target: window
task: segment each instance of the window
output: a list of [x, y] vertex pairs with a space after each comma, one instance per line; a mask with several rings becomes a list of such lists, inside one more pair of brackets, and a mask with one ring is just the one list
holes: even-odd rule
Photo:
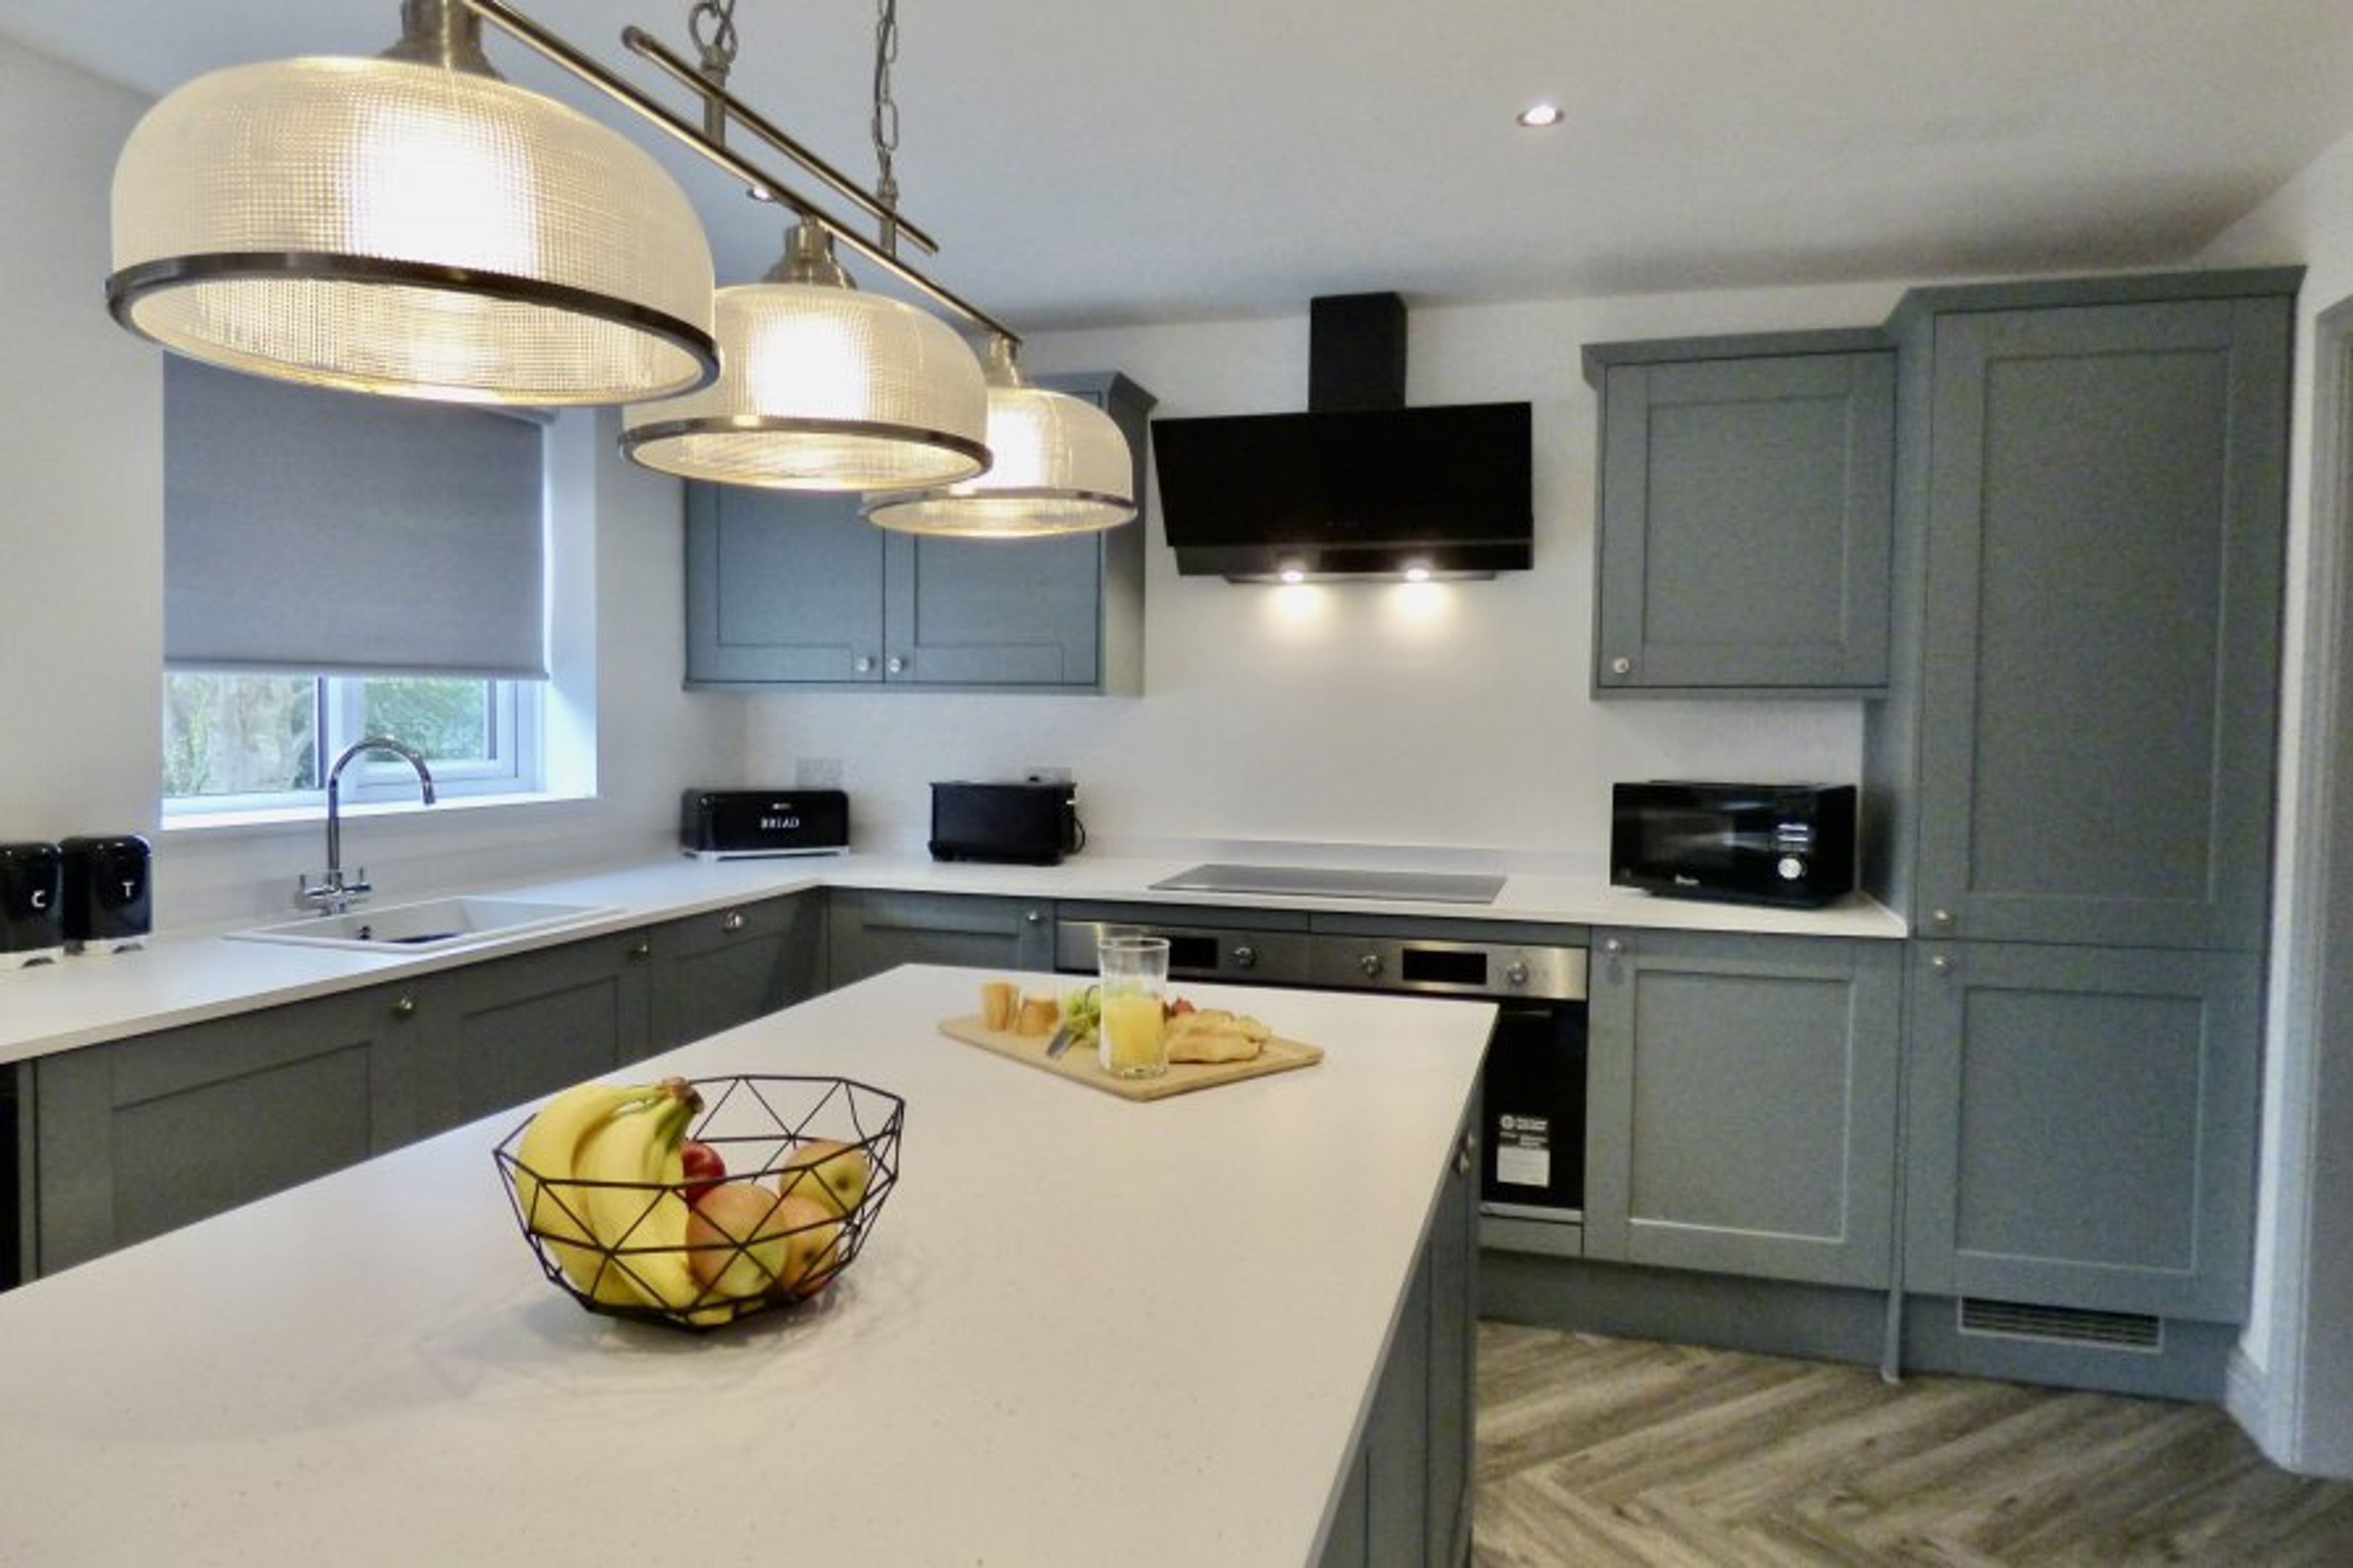
[[[164, 793], [166, 814], [176, 816], [281, 810], [306, 804], [322, 788], [333, 760], [364, 735], [393, 735], [424, 753], [440, 795], [526, 793], [539, 786], [540, 684], [462, 678], [357, 678], [171, 671], [165, 676], [164, 710]], [[396, 758], [364, 753], [347, 767], [341, 782], [343, 799], [353, 802], [415, 799], [418, 788], [413, 772]]]
[[[388, 735], [419, 750], [446, 795], [530, 793], [543, 787], [542, 711], [545, 682], [546, 426], [504, 411], [406, 402], [290, 385], [171, 358], [165, 366], [166, 620], [162, 786], [166, 816], [280, 811], [314, 803], [334, 760], [364, 735]], [[346, 801], [416, 797], [415, 773], [396, 757], [363, 753], [341, 775]]]

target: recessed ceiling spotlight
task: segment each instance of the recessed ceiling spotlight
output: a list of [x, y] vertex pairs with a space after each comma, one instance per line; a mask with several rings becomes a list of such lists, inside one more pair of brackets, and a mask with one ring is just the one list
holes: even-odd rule
[[1542, 100], [1530, 105], [1516, 115], [1516, 123], [1525, 128], [1546, 128], [1558, 124], [1563, 118], [1563, 112], [1557, 105], [1548, 100]]

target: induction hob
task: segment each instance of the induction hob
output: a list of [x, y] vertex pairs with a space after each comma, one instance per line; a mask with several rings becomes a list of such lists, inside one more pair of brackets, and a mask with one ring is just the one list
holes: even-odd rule
[[1499, 875], [1354, 870], [1321, 868], [1206, 863], [1150, 884], [1154, 890], [1440, 902], [1483, 905], [1491, 903], [1501, 891], [1506, 878]]

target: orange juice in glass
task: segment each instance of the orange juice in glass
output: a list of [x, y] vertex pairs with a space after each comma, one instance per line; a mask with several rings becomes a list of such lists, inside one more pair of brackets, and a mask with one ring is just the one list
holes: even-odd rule
[[1167, 1067], [1163, 1011], [1170, 948], [1166, 938], [1108, 936], [1097, 944], [1101, 991], [1098, 1032], [1099, 1064], [1105, 1072], [1123, 1079], [1147, 1079], [1165, 1075]]

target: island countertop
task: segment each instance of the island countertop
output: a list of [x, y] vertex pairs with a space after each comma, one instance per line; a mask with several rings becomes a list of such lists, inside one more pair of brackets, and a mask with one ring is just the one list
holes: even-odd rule
[[46, 1565], [545, 1563], [1286, 1564], [1313, 1563], [1342, 1487], [1475, 1079], [1493, 1008], [1460, 1001], [1185, 987], [1190, 996], [1245, 1007], [1327, 1052], [1317, 1067], [1150, 1102], [1126, 1101], [946, 1038], [936, 1022], [974, 1009], [982, 971], [908, 967], [641, 1063], [619, 1076], [839, 1073], [907, 1100], [899, 1182], [856, 1265], [816, 1302], [698, 1336], [591, 1315], [541, 1278], [509, 1212], [490, 1153], [522, 1107], [0, 1296], [0, 1561]]

